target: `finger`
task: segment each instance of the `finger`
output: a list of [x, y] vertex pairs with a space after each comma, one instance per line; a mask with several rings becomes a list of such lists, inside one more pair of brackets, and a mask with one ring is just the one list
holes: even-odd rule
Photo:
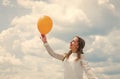
[[41, 34], [42, 37], [44, 37], [44, 34]]

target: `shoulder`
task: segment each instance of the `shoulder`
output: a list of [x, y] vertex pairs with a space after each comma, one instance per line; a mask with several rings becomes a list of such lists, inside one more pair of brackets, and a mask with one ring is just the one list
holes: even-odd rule
[[86, 56], [83, 54], [81, 54], [81, 58], [84, 58]]
[[81, 60], [84, 60], [85, 59], [85, 55], [83, 54], [81, 54]]
[[64, 53], [64, 55], [67, 55], [67, 53]]

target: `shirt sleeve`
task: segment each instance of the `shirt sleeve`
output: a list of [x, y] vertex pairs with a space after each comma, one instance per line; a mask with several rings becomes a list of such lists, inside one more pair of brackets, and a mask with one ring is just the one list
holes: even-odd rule
[[46, 49], [49, 54], [50, 55], [55, 58], [61, 60], [65, 59], [64, 58], [64, 55], [62, 55], [55, 53], [49, 45], [50, 44], [46, 43], [44, 45]]
[[81, 63], [85, 72], [88, 79], [98, 79], [90, 66], [89, 67], [88, 61], [85, 60], [83, 55], [82, 58]]

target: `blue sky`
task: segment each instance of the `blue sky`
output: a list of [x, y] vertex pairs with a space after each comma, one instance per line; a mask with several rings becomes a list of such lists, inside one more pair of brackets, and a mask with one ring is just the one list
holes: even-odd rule
[[47, 15], [51, 17], [53, 21], [53, 27], [51, 31], [47, 36], [48, 41], [50, 45], [54, 50], [57, 53], [63, 54], [69, 50], [69, 43], [74, 36], [76, 35], [80, 36], [85, 39], [86, 43], [86, 46], [84, 50], [86, 56], [86, 60], [88, 60], [90, 65], [94, 68], [95, 72], [99, 79], [119, 79], [120, 77], [120, 70], [119, 72], [120, 66], [120, 53], [119, 55], [120, 48], [120, 44], [119, 42], [120, 38], [119, 33], [120, 35], [120, 1], [118, 0], [90, 0], [92, 1], [86, 0], [32, 0], [1, 0], [0, 3], [0, 59], [0, 79], [51, 79], [63, 79], [63, 64], [62, 62], [55, 59], [48, 55], [40, 39], [39, 38], [40, 34], [37, 28], [37, 22], [40, 16]]

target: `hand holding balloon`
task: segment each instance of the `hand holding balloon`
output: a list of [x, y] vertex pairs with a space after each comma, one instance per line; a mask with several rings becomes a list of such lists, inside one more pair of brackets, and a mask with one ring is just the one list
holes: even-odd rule
[[46, 36], [43, 34], [41, 34], [42, 38], [44, 38]]
[[46, 35], [42, 34], [41, 35], [41, 41], [42, 39], [43, 43], [47, 43], [47, 40]]

